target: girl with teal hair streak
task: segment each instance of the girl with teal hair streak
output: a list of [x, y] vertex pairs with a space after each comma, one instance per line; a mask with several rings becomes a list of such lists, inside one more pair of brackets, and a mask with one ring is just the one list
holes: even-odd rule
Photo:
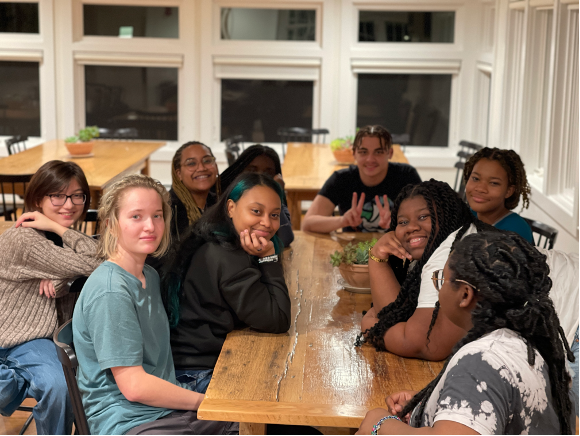
[[248, 326], [260, 331], [271, 333], [284, 333], [290, 326], [291, 307], [280, 258], [283, 247], [276, 234], [279, 227], [283, 192], [279, 184], [267, 175], [256, 173], [243, 173], [233, 181], [217, 203], [204, 213], [167, 263], [162, 282], [162, 295], [171, 326], [171, 345], [178, 380], [189, 385], [196, 392], [205, 393], [227, 334], [235, 329]]

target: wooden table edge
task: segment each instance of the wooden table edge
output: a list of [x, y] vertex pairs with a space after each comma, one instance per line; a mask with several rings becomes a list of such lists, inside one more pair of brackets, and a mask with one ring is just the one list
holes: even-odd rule
[[361, 406], [339, 405], [329, 405], [279, 402], [253, 401], [229, 400], [212, 399], [205, 397], [198, 410], [198, 419], [209, 420], [272, 424], [299, 425], [358, 428], [367, 412], [368, 408]]

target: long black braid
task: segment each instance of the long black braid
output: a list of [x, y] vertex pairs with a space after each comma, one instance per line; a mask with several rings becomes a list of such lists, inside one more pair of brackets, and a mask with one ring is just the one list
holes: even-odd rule
[[462, 340], [457, 343], [439, 375], [406, 405], [399, 416], [404, 416], [420, 405], [413, 417], [414, 425], [421, 425], [426, 403], [440, 380], [454, 354], [462, 347], [495, 330], [503, 328], [511, 329], [522, 337], [528, 346], [528, 363], [534, 367], [536, 349], [548, 366], [554, 410], [559, 418], [561, 434], [570, 434], [572, 429], [570, 419], [572, 406], [569, 394], [570, 376], [565, 367], [565, 359], [575, 361], [549, 295], [552, 283], [545, 257], [520, 236], [512, 232], [483, 232], [467, 236], [457, 244], [449, 259], [450, 281], [463, 280], [478, 288], [476, 306], [471, 314], [473, 327]]
[[[405, 200], [419, 196], [423, 197], [427, 204], [431, 218], [432, 226], [427, 245], [421, 258], [408, 274], [404, 271], [401, 278], [399, 265], [401, 264], [401, 260], [393, 256], [389, 257], [389, 263], [401, 284], [401, 288], [396, 300], [382, 309], [377, 315], [379, 320], [372, 328], [364, 332], [367, 341], [374, 345], [377, 350], [385, 350], [383, 337], [386, 331], [397, 323], [406, 322], [416, 311], [421, 282], [421, 273], [424, 266], [433, 253], [450, 234], [461, 228], [455, 241], [460, 239], [467, 230], [470, 224], [474, 223], [478, 230], [489, 227], [478, 220], [470, 211], [467, 205], [447, 183], [432, 179], [417, 185], [407, 185], [396, 198], [391, 215], [391, 225], [388, 231], [394, 231], [397, 225], [397, 218], [400, 205]], [[361, 343], [360, 334], [356, 345]]]

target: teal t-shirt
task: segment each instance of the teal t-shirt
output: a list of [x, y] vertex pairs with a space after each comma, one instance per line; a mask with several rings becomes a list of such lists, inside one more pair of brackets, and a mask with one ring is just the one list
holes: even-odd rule
[[[514, 212], [510, 212], [500, 220], [493, 224], [494, 227], [501, 230], [505, 230], [514, 232], [518, 234], [529, 242], [533, 245], [535, 245], [533, 238], [533, 234], [531, 229], [527, 222], [518, 214]], [[477, 213], [471, 209], [472, 214], [477, 217]]]
[[77, 379], [91, 434], [122, 434], [139, 425], [153, 421], [170, 413], [171, 409], [159, 408], [128, 401], [119, 390], [110, 368], [121, 366], [142, 366], [146, 372], [182, 387], [187, 387], [176, 381], [170, 342], [169, 324], [160, 295], [159, 277], [156, 271], [146, 264], [143, 270], [146, 280], [146, 289], [142, 288], [140, 280], [117, 265], [108, 261], [101, 264], [91, 275], [84, 286], [74, 310], [73, 321], [73, 339], [79, 363]]

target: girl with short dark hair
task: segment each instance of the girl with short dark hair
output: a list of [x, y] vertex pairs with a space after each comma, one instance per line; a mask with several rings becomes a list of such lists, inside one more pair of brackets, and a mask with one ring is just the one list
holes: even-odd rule
[[101, 262], [96, 256], [96, 240], [70, 228], [82, 219], [90, 205], [90, 191], [85, 175], [79, 166], [73, 162], [51, 161], [43, 165], [31, 179], [25, 197], [25, 212], [18, 219], [13, 227], [5, 231], [0, 237], [0, 327], [0, 412], [8, 417], [26, 397], [34, 397], [38, 404], [32, 409], [38, 434], [70, 434], [72, 430], [73, 413], [63, 372], [51, 339], [56, 327], [71, 318], [75, 295], [68, 293], [68, 282], [75, 277], [90, 274]]

